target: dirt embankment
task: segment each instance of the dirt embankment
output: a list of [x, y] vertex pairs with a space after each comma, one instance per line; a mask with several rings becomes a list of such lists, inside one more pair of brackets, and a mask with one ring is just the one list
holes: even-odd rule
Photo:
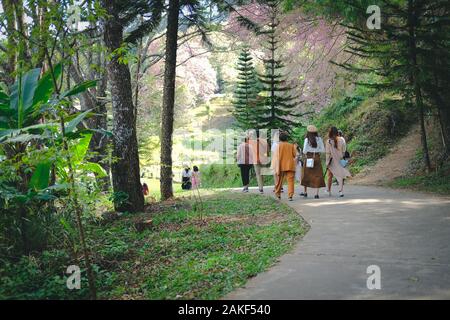
[[386, 156], [377, 161], [375, 165], [367, 168], [357, 175], [352, 180], [352, 184], [365, 185], [381, 185], [403, 175], [404, 175], [409, 163], [414, 157], [418, 148], [420, 148], [420, 136], [419, 127], [417, 126], [411, 130], [409, 134], [400, 140], [391, 150]]

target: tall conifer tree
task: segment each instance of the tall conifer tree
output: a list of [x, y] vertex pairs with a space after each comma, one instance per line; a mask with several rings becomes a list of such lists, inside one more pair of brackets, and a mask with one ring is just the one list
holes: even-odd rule
[[238, 123], [238, 127], [244, 130], [253, 129], [256, 125], [255, 118], [257, 104], [258, 86], [255, 70], [252, 57], [248, 48], [244, 48], [238, 58], [237, 66], [238, 74], [236, 87], [234, 91], [233, 108], [234, 106], [233, 114]]
[[430, 172], [431, 164], [425, 121], [431, 112], [430, 105], [436, 105], [441, 127], [442, 138], [446, 155], [450, 154], [450, 139], [448, 138], [450, 130], [450, 109], [445, 97], [448, 96], [449, 39], [448, 34], [449, 27], [448, 18], [450, 7], [448, 1], [419, 0], [410, 0], [398, 2], [391, 0], [384, 0], [383, 5], [383, 20], [380, 29], [371, 30], [366, 27], [364, 23], [367, 18], [366, 7], [355, 3], [351, 3], [355, 16], [349, 18], [347, 37], [349, 41], [347, 51], [363, 59], [372, 60], [372, 63], [366, 63], [364, 67], [348, 63], [340, 64], [345, 68], [360, 73], [372, 72], [382, 77], [382, 81], [375, 84], [366, 84], [381, 90], [394, 93], [399, 93], [415, 108], [411, 110], [417, 113], [421, 132], [421, 140], [424, 164]]
[[260, 33], [265, 39], [265, 48], [268, 52], [268, 58], [263, 59], [265, 70], [265, 74], [258, 74], [258, 78], [262, 85], [262, 90], [261, 95], [265, 98], [261, 101], [260, 110], [257, 116], [257, 120], [259, 124], [259, 128], [290, 130], [293, 126], [297, 124], [297, 120], [301, 115], [297, 113], [295, 109], [297, 105], [295, 96], [290, 93], [294, 88], [288, 85], [284, 68], [285, 67], [278, 52], [279, 45], [279, 38], [277, 34], [277, 28], [280, 24], [279, 17], [280, 13], [278, 0], [268, 0], [267, 5], [269, 10], [270, 18], [269, 23], [261, 29]]

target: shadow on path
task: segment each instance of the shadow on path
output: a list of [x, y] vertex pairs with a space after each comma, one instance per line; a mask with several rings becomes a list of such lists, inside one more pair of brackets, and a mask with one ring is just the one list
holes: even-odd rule
[[[269, 270], [249, 280], [245, 288], [239, 289], [225, 297], [225, 299], [439, 299], [450, 298], [450, 198], [440, 197], [426, 194], [375, 187], [355, 186], [346, 186], [344, 198], [330, 197], [323, 195], [318, 199], [295, 197], [293, 202], [282, 200], [299, 212], [312, 227], [306, 235], [290, 253], [283, 256], [277, 264]], [[366, 272], [369, 265], [378, 265], [381, 270], [381, 290], [369, 290], [366, 283], [369, 276]], [[265, 194], [272, 194], [272, 188], [268, 187]]]

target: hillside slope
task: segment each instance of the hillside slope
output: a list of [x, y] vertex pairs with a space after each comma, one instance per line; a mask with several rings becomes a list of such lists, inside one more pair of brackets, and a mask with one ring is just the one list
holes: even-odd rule
[[415, 157], [417, 151], [420, 146], [420, 134], [418, 126], [414, 126], [407, 135], [391, 148], [386, 156], [380, 159], [372, 166], [366, 167], [352, 179], [352, 184], [365, 185], [378, 185], [387, 183], [406, 174], [406, 170], [409, 164]]
[[[397, 145], [400, 140], [412, 134], [407, 134], [417, 121], [410, 111], [410, 106], [398, 97], [388, 95], [359, 88], [351, 94], [343, 97], [324, 109], [310, 121], [316, 125], [322, 137], [326, 137], [329, 128], [335, 126], [342, 131], [347, 142], [347, 149], [353, 157], [349, 168], [353, 175], [358, 175], [363, 171], [367, 175], [371, 167], [376, 166], [378, 161], [393, 151], [392, 147]], [[298, 141], [302, 142], [306, 131], [304, 127], [296, 132]], [[415, 150], [404, 151], [413, 154]], [[406, 165], [399, 163], [398, 167]]]

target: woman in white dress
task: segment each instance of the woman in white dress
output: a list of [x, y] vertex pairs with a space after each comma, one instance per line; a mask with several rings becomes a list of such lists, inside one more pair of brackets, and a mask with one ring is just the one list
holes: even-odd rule
[[331, 197], [331, 188], [333, 176], [337, 179], [339, 187], [339, 197], [343, 197], [343, 187], [344, 185], [343, 180], [347, 177], [351, 176], [350, 172], [342, 165], [345, 165], [343, 159], [345, 151], [345, 140], [339, 136], [338, 131], [336, 127], [332, 127], [329, 129], [328, 138], [326, 144], [326, 161], [328, 172], [328, 186], [327, 191]]

